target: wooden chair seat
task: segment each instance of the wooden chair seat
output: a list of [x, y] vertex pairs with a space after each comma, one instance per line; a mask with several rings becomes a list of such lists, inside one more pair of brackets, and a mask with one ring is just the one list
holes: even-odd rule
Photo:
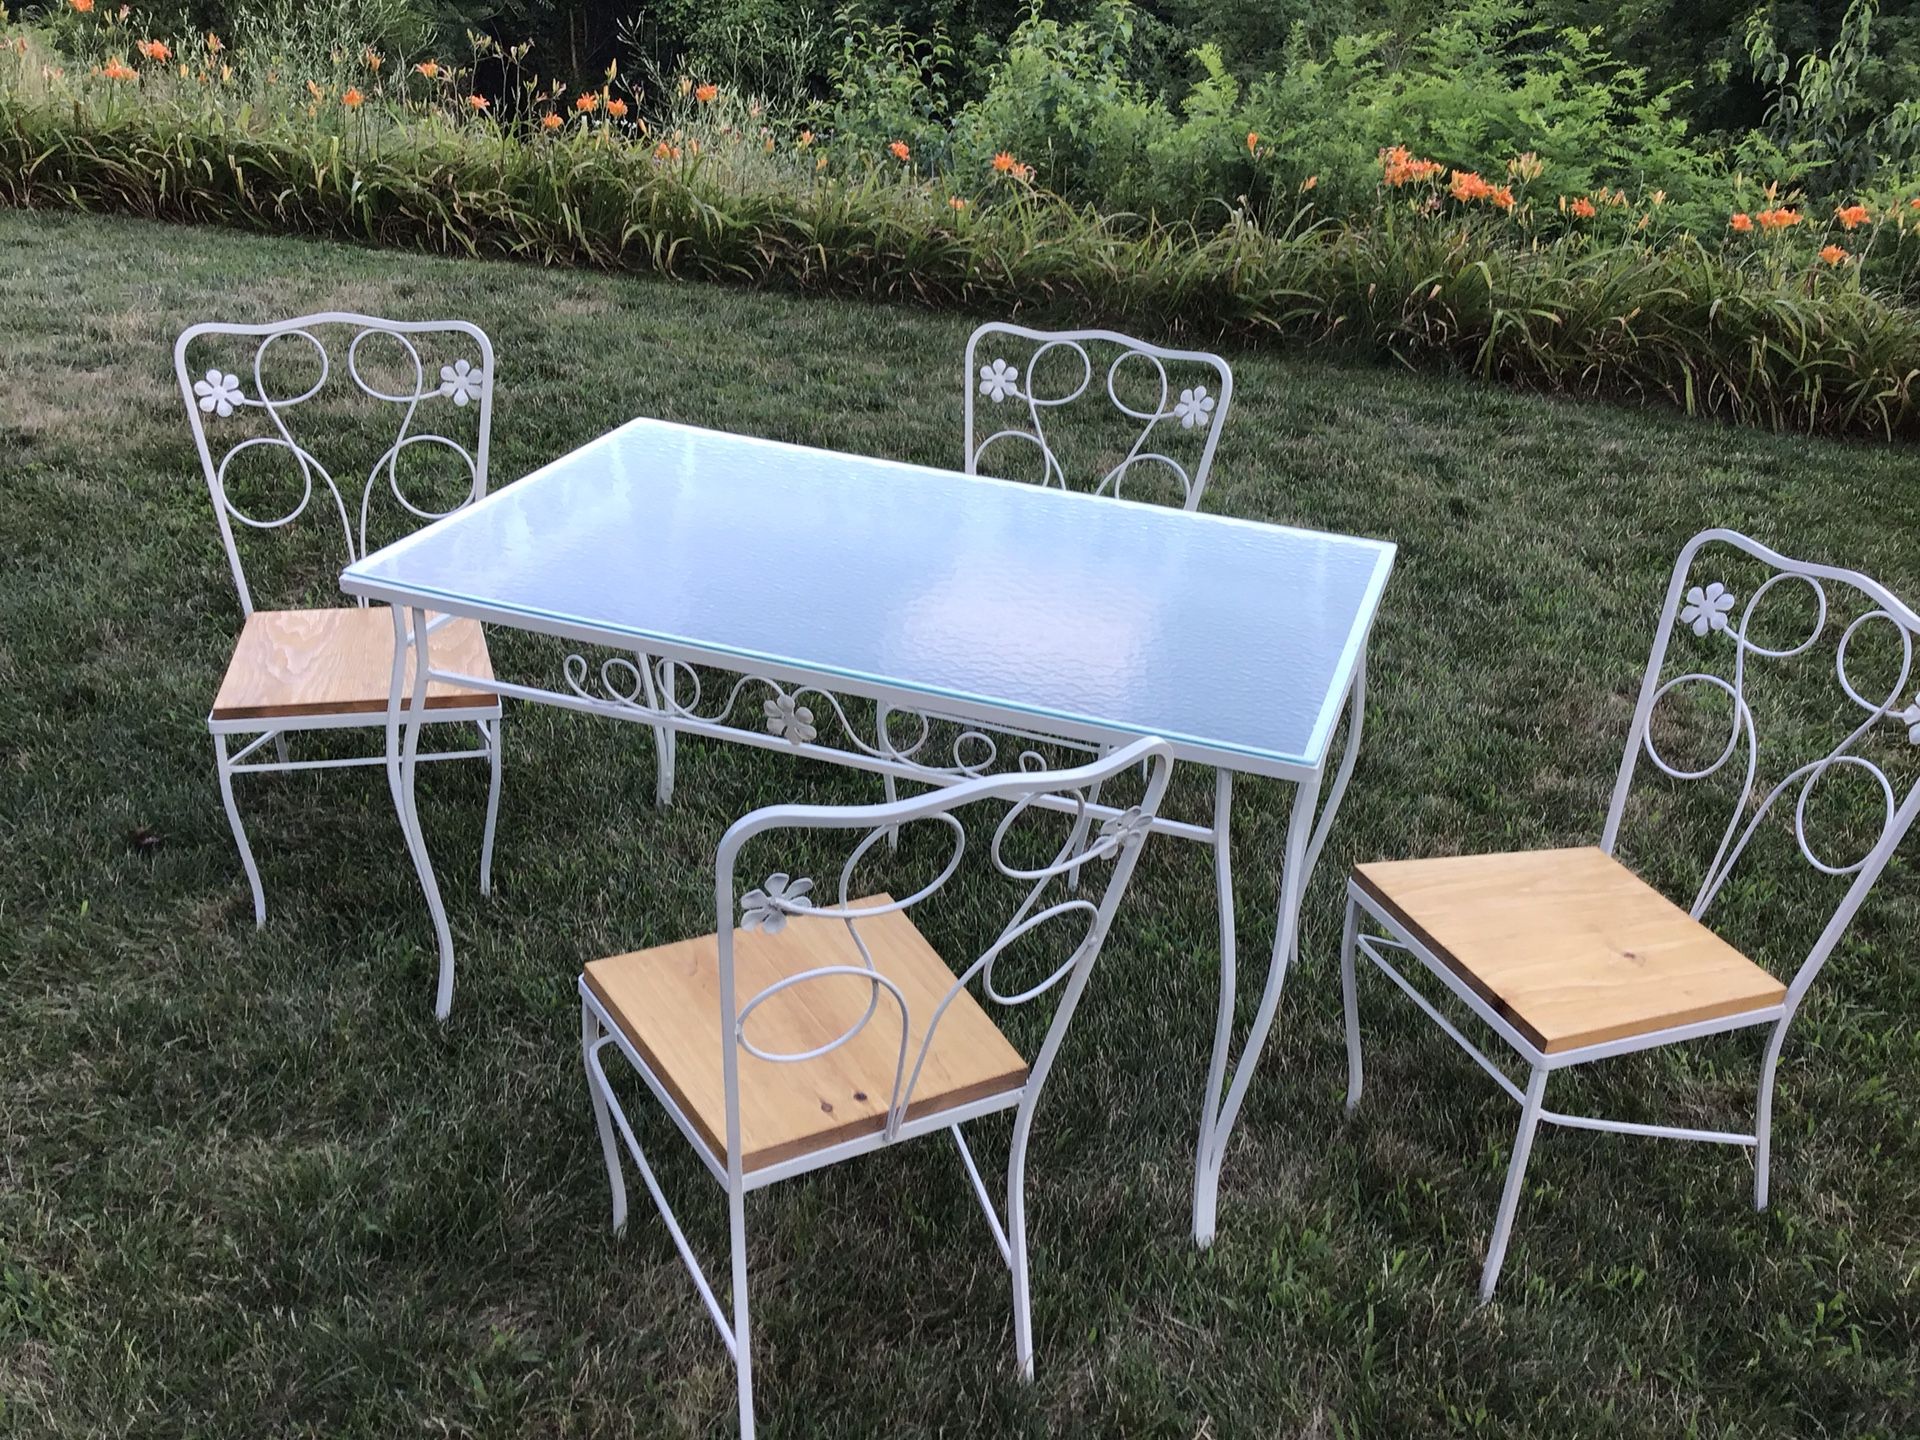
[[[213, 720], [271, 719], [349, 714], [382, 714], [387, 710], [394, 645], [392, 612], [383, 607], [256, 612], [247, 617], [211, 711]], [[489, 679], [493, 674], [483, 629], [477, 621], [462, 618], [449, 621], [430, 636], [435, 666]], [[487, 706], [497, 699], [492, 692], [433, 680], [428, 686], [427, 710]], [[411, 695], [413, 656], [407, 656], [407, 695]]]
[[1775, 1006], [1785, 999], [1785, 986], [1605, 852], [1587, 848], [1385, 862], [1355, 866], [1358, 887], [1544, 1053], [1556, 1053]]
[[[591, 962], [585, 966], [586, 983], [722, 1164], [727, 1162], [717, 937], [709, 935]], [[855, 1037], [826, 1055], [794, 1064], [768, 1061], [742, 1051], [739, 1061], [743, 1170], [755, 1171], [883, 1130], [892, 1095], [900, 1040], [899, 1008], [884, 990], [873, 1015]], [[1029, 1067], [968, 991], [960, 992], [941, 1019], [907, 1115], [916, 1119], [1021, 1088]], [[745, 1038], [765, 1053], [790, 1054], [814, 1050], [847, 1032], [868, 1007], [872, 986], [855, 976], [829, 976], [801, 983], [766, 1001], [745, 1020]], [[735, 930], [735, 994], [742, 1009], [766, 985], [820, 966], [864, 964], [842, 920], [795, 916], [778, 935]], [[909, 1012], [908, 1074], [936, 1008], [954, 983], [954, 975], [903, 911], [856, 922], [877, 969], [903, 991]], [[857, 907], [891, 902], [883, 895], [852, 902]]]

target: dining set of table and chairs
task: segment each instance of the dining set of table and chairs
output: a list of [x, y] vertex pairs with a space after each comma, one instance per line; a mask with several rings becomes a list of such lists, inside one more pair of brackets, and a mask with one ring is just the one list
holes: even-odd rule
[[[1109, 939], [1126, 944], [1129, 883], [1152, 836], [1198, 843], [1211, 854], [1219, 979], [1194, 1164], [1193, 1235], [1213, 1242], [1222, 1165], [1299, 948], [1304, 897], [1360, 755], [1370, 643], [1397, 554], [1390, 541], [1233, 518], [1203, 506], [1235, 391], [1226, 360], [1105, 332], [980, 325], [959, 359], [964, 406], [957, 472], [638, 418], [490, 494], [488, 457], [499, 360], [480, 326], [327, 312], [271, 324], [195, 324], [178, 338], [175, 368], [244, 620], [209, 716], [218, 782], [260, 926], [269, 912], [235, 784], [243, 775], [382, 765], [433, 926], [439, 1017], [453, 1006], [456, 945], [418, 809], [418, 766], [467, 759], [489, 767], [478, 888], [491, 889], [509, 699], [634, 723], [651, 732], [657, 803], [671, 804], [680, 737], [759, 748], [877, 775], [871, 803], [770, 805], [739, 817], [714, 844], [712, 932], [583, 963], [579, 1044], [618, 1228], [626, 1223], [628, 1170], [639, 1175], [735, 1362], [742, 1433], [753, 1429], [746, 1194], [921, 1135], [948, 1134], [1011, 1278], [1016, 1366], [1032, 1375], [1025, 1170], [1038, 1100]], [[1357, 967], [1363, 957], [1481, 1065], [1522, 1111], [1480, 1283], [1492, 1296], [1540, 1123], [1750, 1148], [1756, 1208], [1767, 1206], [1773, 1082], [1790, 1021], [1920, 809], [1911, 763], [1920, 732], [1912, 659], [1920, 617], [1873, 579], [1710, 528], [1684, 544], [1663, 597], [1598, 842], [1584, 847], [1360, 862], [1347, 878], [1340, 966], [1351, 1110], [1363, 1091]], [[1544, 1103], [1553, 1073], [1740, 1029], [1763, 1030], [1752, 1128], [1727, 1131], [1562, 1113]], [[1782, 978], [1711, 924], [1731, 878], [1781, 834], [1837, 897]], [[1285, 808], [1268, 968], [1244, 1025], [1234, 891], [1234, 781], [1277, 780]], [[1647, 883], [1619, 854], [1645, 788], [1726, 787], [1724, 830], [1685, 904]], [[615, 1055], [638, 1077], [727, 1197], [730, 1265], [716, 1290], [647, 1155], [665, 1133], [629, 1118], [607, 1073]], [[346, 605], [257, 609], [242, 549], [304, 518], [339, 534]], [[1805, 709], [1760, 699], [1761, 677], [1821, 653], [1838, 682], [1836, 739], [1810, 741]], [[1817, 833], [1823, 789], [1864, 786], [1867, 826], [1840, 855]], [[370, 467], [330, 470], [329, 449], [355, 407], [390, 417]], [[1003, 1199], [977, 1163], [964, 1127], [1012, 1113]], [[549, 674], [498, 674], [488, 631], [545, 637]], [[1192, 815], [1168, 803], [1175, 767], [1211, 777]], [[1091, 412], [1111, 437], [1071, 454], [1065, 437]], [[1777, 721], [1807, 758], [1783, 763], [1764, 731]], [[1520, 1062], [1520, 1081], [1482, 1050], [1488, 1033]], [[314, 731], [359, 732], [363, 749], [318, 742]]]

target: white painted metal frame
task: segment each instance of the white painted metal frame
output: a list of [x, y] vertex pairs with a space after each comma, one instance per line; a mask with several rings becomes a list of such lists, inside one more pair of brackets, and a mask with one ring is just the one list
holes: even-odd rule
[[[1786, 1033], [1806, 994], [1920, 810], [1920, 781], [1900, 796], [1882, 768], [1855, 748], [1891, 720], [1920, 742], [1920, 694], [1899, 710], [1914, 678], [1914, 642], [1920, 635], [1920, 616], [1872, 579], [1858, 572], [1790, 559], [1736, 532], [1717, 528], [1697, 534], [1683, 549], [1673, 571], [1600, 841], [1613, 854], [1641, 752], [1662, 774], [1682, 782], [1707, 779], [1744, 751], [1746, 772], [1724, 834], [1690, 909], [1702, 919], [1775, 803], [1794, 789], [1793, 834], [1800, 852], [1817, 871], [1852, 881], [1789, 984], [1783, 1004], [1552, 1054], [1540, 1050], [1414, 935], [1350, 879], [1341, 960], [1344, 1014], [1349, 1064], [1348, 1113], [1358, 1105], [1364, 1083], [1356, 994], [1356, 952], [1364, 955], [1478, 1063], [1523, 1111], [1479, 1287], [1482, 1300], [1490, 1299], [1501, 1271], [1536, 1130], [1540, 1124], [1750, 1147], [1755, 1151], [1754, 1207], [1763, 1211], [1768, 1204], [1772, 1102], [1777, 1066]], [[1759, 1027], [1770, 1029], [1759, 1073], [1754, 1132], [1711, 1131], [1562, 1113], [1543, 1104], [1547, 1078], [1558, 1071], [1721, 1033]], [[1829, 586], [1847, 588], [1869, 606], [1839, 631], [1835, 661], [1840, 687], [1857, 711], [1844, 739], [1824, 755], [1794, 767], [1762, 795], [1755, 796], [1761, 746], [1746, 688], [1752, 662], [1789, 659], [1810, 650], [1829, 627]], [[1885, 800], [1884, 823], [1872, 847], [1851, 864], [1834, 864], [1818, 855], [1806, 833], [1806, 804], [1822, 778], [1845, 767], [1871, 775]], [[1678, 687], [1692, 684], [1719, 690], [1732, 701], [1726, 746], [1715, 760], [1699, 770], [1671, 764], [1657, 749], [1650, 723], [1658, 703]], [[1389, 952], [1414, 958], [1525, 1062], [1529, 1078], [1523, 1090], [1389, 961]], [[1807, 587], [1818, 615], [1806, 638], [1785, 648], [1768, 648], [1753, 638], [1752, 622], [1759, 605], [1775, 588], [1791, 581]], [[1865, 694], [1848, 672], [1848, 646], [1867, 625], [1891, 626], [1900, 646], [1901, 666], [1891, 689], [1882, 699]], [[1772, 569], [1733, 622], [1734, 594], [1718, 581], [1690, 585], [1700, 553], [1712, 546], [1728, 546]], [[1733, 678], [1695, 670], [1662, 680], [1670, 644], [1681, 629], [1716, 646], [1731, 640]], [[1362, 934], [1358, 920], [1363, 911], [1385, 934]]]
[[[940, 1130], [950, 1132], [1012, 1282], [1016, 1364], [1023, 1380], [1034, 1376], [1025, 1202], [1026, 1157], [1036, 1106], [1166, 790], [1173, 762], [1166, 744], [1145, 738], [1093, 764], [1073, 770], [979, 777], [893, 804], [848, 807], [776, 806], [753, 812], [730, 827], [718, 847], [715, 888], [723, 1079], [725, 1093], [726, 1155], [715, 1154], [582, 977], [582, 1055], [610, 1186], [615, 1230], [626, 1223], [627, 1198], [615, 1130], [632, 1158], [737, 1368], [740, 1433], [747, 1440], [755, 1434], [746, 1245], [745, 1196], [770, 1184]], [[876, 1017], [899, 1016], [900, 1051], [883, 1130], [750, 1173], [743, 1169], [740, 1076], [742, 1063], [802, 1063], [842, 1046]], [[1007, 806], [990, 844], [990, 861], [1000, 874], [1029, 888], [998, 936], [957, 977], [930, 1020], [919, 1047], [910, 1049], [908, 1001], [860, 940], [859, 921], [915, 907], [942, 889], [963, 863], [967, 833], [954, 812], [987, 801]], [[935, 1034], [949, 1004], [975, 979], [987, 1000], [1009, 1008], [1059, 990], [1053, 1017], [1020, 1088], [912, 1119], [906, 1113]], [[611, 1043], [624, 1054], [727, 1195], [731, 1260], [731, 1321], [696, 1256], [605, 1074], [600, 1053]], [[791, 987], [834, 976], [854, 976], [869, 983], [869, 1006], [849, 1030], [826, 1046], [794, 1056], [763, 1051], [747, 1036], [747, 1022], [755, 1008]], [[734, 925], [776, 933], [795, 914], [842, 920], [866, 964], [816, 967], [769, 986], [742, 1003], [734, 982]], [[1003, 857], [1002, 842], [1023, 813], [1037, 804], [1087, 815], [1088, 793], [1100, 780], [1138, 764], [1151, 767], [1143, 803], [1107, 819], [1090, 847], [1082, 849], [1078, 825], [1045, 866], [1022, 870]], [[779, 874], [737, 896], [736, 864], [742, 848], [758, 835], [797, 830], [865, 831], [843, 866], [834, 903], [815, 905], [810, 881]], [[912, 895], [887, 905], [856, 905], [850, 887], [857, 865], [887, 834], [918, 821], [940, 822], [951, 833], [952, 855], [938, 874]], [[1015, 942], [1056, 920], [1074, 924], [1081, 916], [1088, 927], [1068, 958], [1038, 983], [1008, 995], [995, 982], [994, 963]], [[961, 1130], [972, 1118], [1014, 1109], [1004, 1224]], [[1051, 883], [1084, 864], [1111, 860], [1114, 864], [1100, 901], [1067, 897], [1040, 904]]]
[[[1003, 322], [987, 322], [972, 332], [965, 351], [965, 473], [979, 475], [986, 451], [1005, 442], [1020, 442], [1038, 450], [1043, 464], [1043, 483], [1069, 489], [1067, 475], [1047, 436], [1045, 413], [1074, 405], [1088, 397], [1097, 368], [1088, 347], [1116, 347], [1119, 353], [1105, 369], [1105, 396], [1124, 419], [1142, 426], [1126, 455], [1094, 484], [1093, 494], [1118, 496], [1136, 465], [1167, 471], [1181, 484], [1184, 510], [1199, 509], [1232, 396], [1233, 378], [1228, 362], [1213, 353], [1165, 348], [1109, 330], [1043, 331]], [[1037, 394], [1034, 372], [1056, 353], [1076, 359], [1081, 377], [1058, 395]], [[1190, 468], [1150, 443], [1162, 426], [1197, 433], [1203, 437], [1199, 457]], [[1124, 370], [1144, 371], [1156, 396], [1148, 409], [1129, 402], [1121, 393]], [[990, 433], [977, 439], [976, 423], [982, 402], [992, 407]], [[1206, 372], [1183, 384], [1169, 376], [1168, 365]], [[1009, 341], [1018, 346], [1019, 366], [1008, 361]], [[1006, 403], [1013, 402], [1014, 421], [1007, 422]]]
[[[399, 322], [348, 312], [325, 312], [267, 324], [200, 323], [183, 330], [174, 347], [175, 370], [244, 617], [255, 611], [233, 523], [261, 531], [283, 528], [298, 519], [313, 501], [317, 476], [341, 525], [347, 564], [365, 555], [373, 497], [383, 478], [399, 506], [417, 519], [434, 520], [485, 495], [495, 360], [490, 339], [480, 328], [464, 321]], [[236, 801], [233, 780], [239, 775], [387, 764], [392, 780], [397, 774], [389, 754], [298, 760], [289, 757], [288, 736], [299, 732], [380, 727], [391, 717], [361, 712], [261, 719], [208, 719], [223, 802], [251, 891], [256, 927], [266, 922], [264, 889]], [[326, 340], [345, 331], [344, 370], [359, 394], [401, 409], [396, 438], [374, 463], [361, 490], [357, 527], [338, 482], [314, 452], [296, 438], [288, 418], [297, 407], [325, 393], [337, 361]], [[479, 736], [478, 747], [420, 754], [420, 760], [486, 759], [492, 771], [480, 866], [480, 890], [488, 894], [502, 771], [502, 708], [497, 698], [491, 703], [426, 711], [428, 724], [473, 724]], [[302, 494], [290, 511], [261, 520], [241, 510], [227, 490], [227, 472], [235, 458], [254, 449], [285, 452], [297, 468]], [[421, 444], [438, 446], [462, 460], [471, 480], [465, 496], [446, 512], [425, 509], [413, 503], [402, 490], [397, 467], [404, 451]], [[286, 396], [270, 392], [265, 371], [270, 350], [283, 343], [304, 343], [317, 362], [317, 377], [306, 390]], [[189, 350], [203, 337], [260, 342], [252, 348], [250, 377], [211, 367], [196, 378], [189, 366]], [[413, 381], [406, 391], [386, 392], [362, 372], [361, 346], [372, 340], [397, 346]], [[446, 436], [414, 428], [421, 408], [443, 400], [462, 410], [472, 405], [477, 437], [471, 449]], [[274, 433], [244, 437], [216, 451], [208, 428], [248, 408], [262, 413]], [[479, 363], [457, 357], [432, 378], [414, 336], [470, 340]], [[275, 759], [254, 759], [272, 741]], [[407, 647], [396, 645], [396, 668]], [[407, 809], [399, 807], [403, 826], [410, 823]]]

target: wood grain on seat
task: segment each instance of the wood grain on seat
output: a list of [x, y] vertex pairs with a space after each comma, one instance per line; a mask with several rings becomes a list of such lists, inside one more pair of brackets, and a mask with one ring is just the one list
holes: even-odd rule
[[[710, 935], [588, 963], [585, 980], [722, 1164], [727, 1160], [717, 937]], [[780, 1063], [739, 1052], [743, 1169], [753, 1171], [882, 1130], [892, 1095], [901, 1034], [899, 1008], [883, 990], [873, 1016], [853, 1038], [828, 1054], [798, 1063]], [[907, 1112], [915, 1119], [1022, 1087], [1028, 1065], [968, 992], [962, 991], [945, 1011]], [[746, 1038], [765, 1053], [788, 1054], [814, 1050], [846, 1032], [868, 1007], [872, 986], [856, 976], [829, 976], [800, 983], [765, 1002], [745, 1022]], [[825, 965], [863, 964], [843, 921], [796, 916], [778, 935], [736, 929], [734, 936], [736, 1003], [743, 1009], [760, 990], [782, 978]], [[856, 922], [877, 969], [904, 992], [909, 1012], [908, 1075], [936, 1008], [952, 986], [955, 976], [902, 911]], [[855, 907], [891, 902], [883, 895], [851, 902]]]
[[[392, 613], [385, 607], [257, 612], [248, 617], [212, 708], [214, 720], [265, 719], [338, 714], [383, 713], [387, 710], [394, 642]], [[493, 673], [482, 626], [471, 619], [452, 619], [430, 635], [433, 666], [491, 680]], [[432, 710], [487, 705], [496, 698], [490, 691], [430, 681], [425, 708]], [[407, 694], [411, 696], [413, 657], [407, 656]]]
[[1602, 850], [1585, 848], [1361, 864], [1353, 872], [1359, 887], [1544, 1053], [1559, 1052], [1779, 1005], [1786, 995], [1781, 983]]

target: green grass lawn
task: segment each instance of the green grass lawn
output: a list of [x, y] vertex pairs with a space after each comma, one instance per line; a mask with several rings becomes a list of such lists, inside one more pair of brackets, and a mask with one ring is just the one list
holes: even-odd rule
[[[431, 934], [378, 769], [240, 782], [271, 911], [258, 933], [217, 794], [204, 718], [240, 618], [171, 374], [171, 340], [187, 322], [340, 309], [481, 320], [501, 352], [493, 473], [500, 484], [640, 413], [930, 464], [959, 461], [962, 318], [101, 220], [0, 213], [0, 948], [0, 1414], [18, 1435], [730, 1434], [732, 1368], [644, 1195], [616, 1239], [578, 1062], [575, 978], [583, 959], [711, 929], [710, 855], [726, 822], [769, 798], [872, 799], [871, 779], [731, 747], [685, 742], [675, 805], [656, 810], [645, 730], [513, 707], [494, 898], [473, 892], [484, 768], [439, 766], [421, 786], [463, 964], [451, 1023], [433, 1021]], [[1791, 1033], [1780, 1078], [1773, 1210], [1754, 1215], [1744, 1153], [1549, 1129], [1540, 1139], [1499, 1300], [1474, 1303], [1516, 1111], [1438, 1032], [1379, 983], [1365, 985], [1368, 1103], [1345, 1122], [1336, 955], [1342, 868], [1357, 857], [1591, 841], [1596, 836], [1671, 557], [1695, 529], [1728, 524], [1808, 558], [1857, 565], [1920, 598], [1920, 474], [1909, 450], [1798, 440], [1264, 352], [1233, 356], [1239, 390], [1206, 508], [1392, 538], [1402, 547], [1375, 642], [1366, 752], [1307, 907], [1309, 933], [1224, 1172], [1220, 1243], [1203, 1255], [1187, 1240], [1190, 1164], [1218, 965], [1205, 853], [1156, 841], [1041, 1109], [1031, 1169], [1038, 1383], [1013, 1380], [1007, 1280], [947, 1145], [911, 1145], [751, 1199], [759, 1412], [767, 1435], [1912, 1435], [1920, 1424], [1920, 976], [1912, 957], [1920, 899], [1910, 858], [1898, 857]], [[1603, 1067], [1552, 1094], [1572, 1107], [1735, 1129], [1750, 1122], [1758, 1036]], [[1245, 782], [1236, 814], [1249, 995], [1264, 971], [1285, 792]], [[721, 1197], [654, 1111], [633, 1106], [698, 1248], [723, 1253]], [[1791, 947], [1812, 938], [1796, 880], [1741, 888], [1734, 911]], [[551, 684], [559, 651], [504, 635], [496, 663]]]

